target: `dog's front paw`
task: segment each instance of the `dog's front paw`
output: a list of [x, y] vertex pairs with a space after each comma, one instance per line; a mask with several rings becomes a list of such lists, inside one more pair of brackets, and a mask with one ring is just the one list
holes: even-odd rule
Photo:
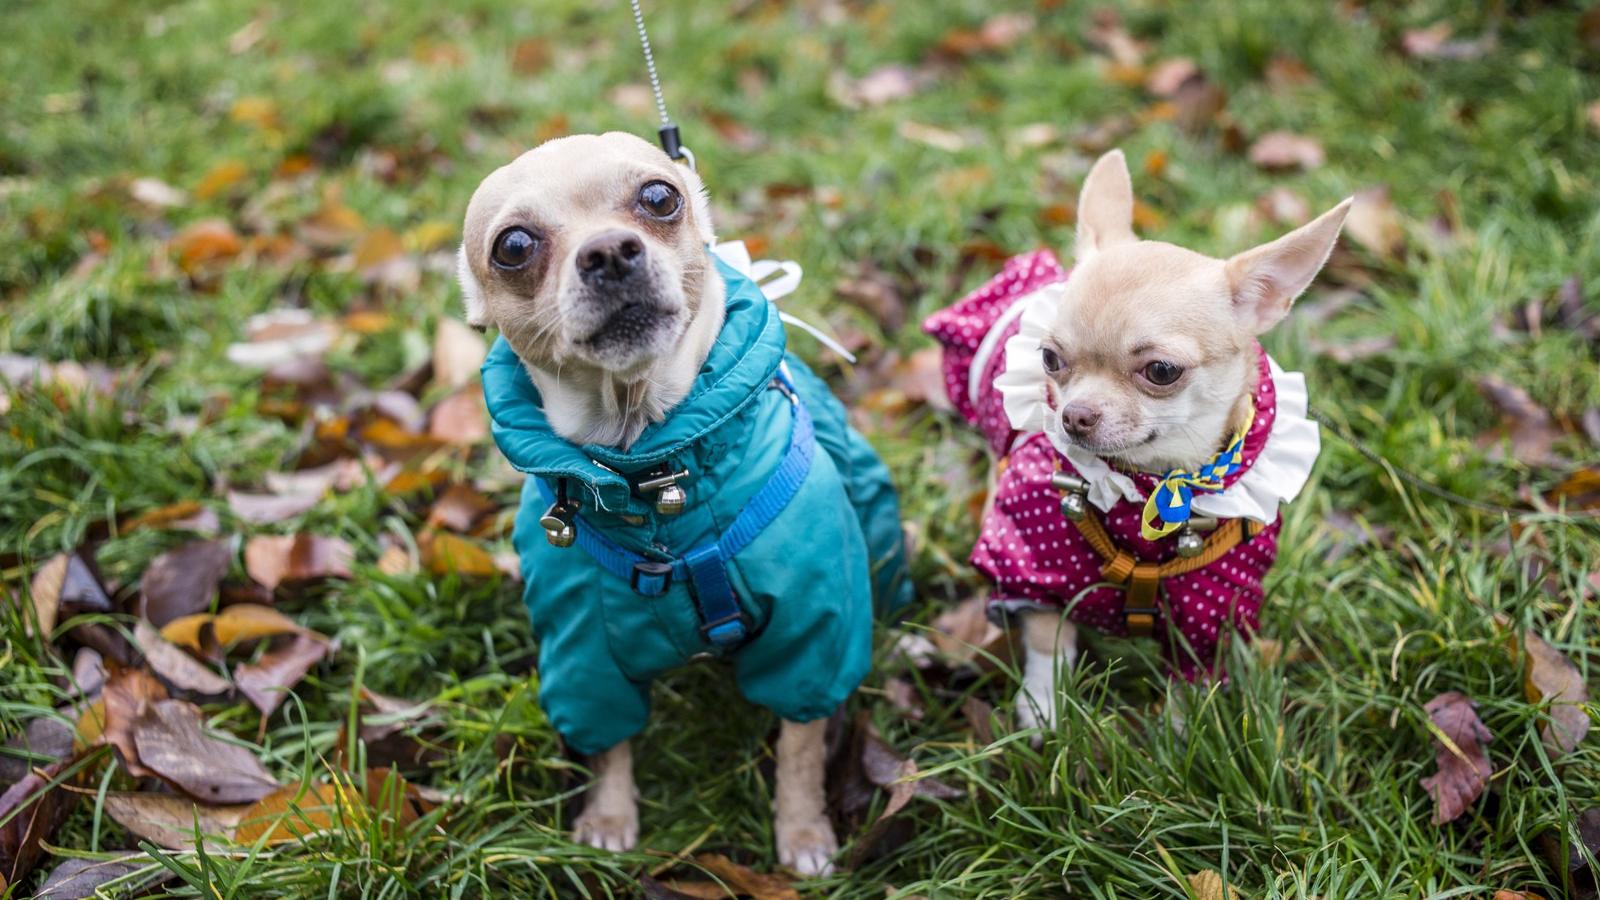
[[589, 808], [579, 815], [575, 823], [573, 839], [577, 842], [599, 849], [615, 852], [629, 851], [636, 847], [638, 840], [638, 817], [636, 809], [618, 810], [604, 810], [597, 808]]
[[838, 849], [838, 843], [831, 827], [826, 818], [820, 817], [789, 823], [778, 821], [774, 823], [777, 849], [781, 864], [805, 877], [824, 877], [832, 874], [833, 867], [831, 859]]

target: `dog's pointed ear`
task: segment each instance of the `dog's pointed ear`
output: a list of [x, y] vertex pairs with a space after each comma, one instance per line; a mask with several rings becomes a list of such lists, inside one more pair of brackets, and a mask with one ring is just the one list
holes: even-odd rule
[[1094, 164], [1081, 189], [1077, 211], [1078, 222], [1076, 234], [1075, 255], [1080, 262], [1106, 247], [1136, 240], [1132, 227], [1134, 201], [1130, 177], [1125, 157], [1121, 149], [1108, 151]]
[[1235, 315], [1243, 327], [1256, 334], [1266, 332], [1285, 317], [1292, 303], [1308, 286], [1329, 257], [1354, 198], [1348, 198], [1313, 221], [1278, 239], [1234, 256], [1225, 264]]
[[465, 241], [458, 251], [458, 261], [457, 268], [458, 278], [464, 301], [466, 324], [481, 331], [488, 326], [488, 315], [482, 289], [470, 266]]

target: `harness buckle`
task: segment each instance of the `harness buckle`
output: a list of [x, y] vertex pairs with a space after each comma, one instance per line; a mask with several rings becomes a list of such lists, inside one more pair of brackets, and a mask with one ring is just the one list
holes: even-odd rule
[[648, 597], [659, 597], [666, 593], [672, 582], [673, 566], [669, 563], [647, 560], [641, 560], [633, 564], [630, 580], [630, 586], [635, 593]]
[[739, 644], [744, 640], [747, 632], [745, 618], [742, 612], [736, 612], [715, 621], [703, 624], [700, 629], [703, 636], [711, 643], [721, 648]]
[[1124, 620], [1129, 636], [1135, 637], [1146, 638], [1154, 636], [1156, 620], [1160, 613], [1160, 609], [1153, 607], [1124, 607], [1123, 612]]

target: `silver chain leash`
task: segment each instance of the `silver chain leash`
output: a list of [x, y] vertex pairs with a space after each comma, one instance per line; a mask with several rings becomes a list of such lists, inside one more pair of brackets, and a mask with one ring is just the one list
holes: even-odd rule
[[681, 143], [677, 126], [673, 124], [669, 116], [645, 23], [640, 0], [629, 0], [632, 10], [642, 49], [655, 102], [661, 122], [658, 134], [663, 150], [672, 158], [684, 160], [691, 170], [695, 169], [695, 157], [688, 147]]

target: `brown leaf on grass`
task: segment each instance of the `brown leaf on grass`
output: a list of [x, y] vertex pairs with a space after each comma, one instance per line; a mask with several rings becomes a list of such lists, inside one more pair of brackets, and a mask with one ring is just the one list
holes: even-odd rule
[[537, 74], [545, 70], [551, 64], [554, 55], [552, 46], [547, 39], [539, 37], [529, 37], [518, 41], [513, 47], [511, 57], [511, 68], [513, 73], [520, 76], [528, 76]]
[[235, 669], [234, 677], [239, 689], [264, 716], [270, 716], [286, 698], [289, 691], [319, 662], [330, 652], [331, 643], [320, 636], [302, 631], [280, 641], [280, 645], [270, 649], [255, 662], [242, 665]]
[[218, 539], [192, 542], [156, 557], [145, 570], [140, 580], [140, 595], [135, 608], [136, 614], [159, 627], [175, 619], [207, 609], [216, 597], [219, 585], [231, 566], [234, 551], [230, 539]]
[[229, 682], [174, 644], [169, 642], [149, 623], [141, 619], [135, 623], [134, 637], [150, 668], [169, 684], [178, 689], [204, 695], [220, 695], [232, 690]]
[[1344, 234], [1385, 262], [1399, 259], [1405, 248], [1406, 238], [1402, 217], [1390, 198], [1387, 187], [1375, 187], [1356, 192], [1344, 228]]
[[1563, 432], [1551, 414], [1536, 402], [1526, 390], [1494, 374], [1479, 377], [1477, 384], [1479, 389], [1501, 414], [1503, 425], [1477, 438], [1478, 445], [1489, 449], [1492, 456], [1497, 456], [1502, 439], [1509, 439], [1511, 457], [1529, 466], [1548, 464], [1554, 460], [1553, 445], [1563, 436]]
[[1296, 227], [1309, 221], [1312, 211], [1308, 202], [1303, 196], [1290, 188], [1280, 185], [1270, 189], [1255, 200], [1254, 209], [1275, 226]]
[[[55, 868], [33, 900], [89, 900], [107, 895], [100, 888], [114, 881], [118, 881], [116, 896], [141, 896], [156, 886], [177, 877], [174, 872], [161, 865], [144, 853], [125, 853], [108, 859], [68, 858]], [[127, 881], [120, 880], [142, 871], [142, 875]]]
[[0, 862], [0, 891], [7, 884], [16, 884], [32, 871], [43, 851], [42, 843], [51, 839], [56, 831], [70, 814], [78, 799], [78, 794], [48, 785], [77, 761], [73, 758], [60, 761], [31, 772], [0, 795]]
[[1600, 132], [1600, 100], [1586, 106], [1585, 116], [1591, 128], [1597, 132]]
[[1583, 705], [1588, 701], [1588, 687], [1580, 671], [1569, 659], [1532, 631], [1523, 631], [1519, 648], [1514, 638], [1511, 648], [1514, 661], [1520, 660], [1524, 666], [1524, 691], [1530, 702], [1538, 704], [1549, 702], [1549, 721], [1540, 727], [1541, 738], [1552, 757], [1561, 757], [1574, 750], [1587, 734], [1591, 723]]
[[275, 536], [256, 536], [246, 543], [244, 553], [246, 570], [252, 579], [270, 590], [284, 584], [326, 578], [350, 578], [355, 554], [354, 549], [343, 539], [327, 536], [298, 534]]
[[975, 741], [983, 747], [993, 743], [994, 739], [993, 727], [994, 707], [986, 701], [974, 695], [963, 701], [961, 711], [973, 733]]
[[1345, 365], [1383, 354], [1395, 349], [1398, 343], [1397, 338], [1392, 334], [1382, 334], [1340, 341], [1336, 341], [1314, 338], [1308, 341], [1308, 348], [1314, 353]]
[[1209, 869], [1186, 876], [1194, 900], [1242, 900], [1239, 892], [1230, 884], [1225, 883], [1221, 875], [1215, 870]]
[[301, 360], [319, 358], [327, 352], [341, 333], [337, 323], [328, 319], [318, 318], [308, 310], [295, 308], [275, 310], [252, 316], [247, 324], [247, 341], [230, 344], [226, 352], [227, 359], [236, 365], [255, 370], [269, 370]]
[[361, 694], [363, 705], [371, 708], [362, 710], [358, 734], [365, 745], [368, 765], [391, 766], [402, 772], [420, 772], [446, 757], [447, 752], [437, 739], [442, 720], [429, 702], [416, 703], [386, 696], [362, 687]]
[[418, 544], [424, 567], [436, 575], [457, 574], [472, 577], [491, 577], [497, 574], [498, 570], [491, 555], [479, 545], [465, 538], [435, 530], [428, 530], [419, 535]]
[[1572, 889], [1571, 897], [1591, 900], [1598, 895], [1597, 885], [1600, 881], [1595, 870], [1590, 867], [1589, 858], [1600, 858], [1600, 808], [1589, 808], [1577, 815], [1575, 820], [1576, 840], [1570, 839], [1567, 829], [1548, 829], [1540, 838], [1541, 848], [1556, 872]]
[[853, 276], [836, 282], [833, 289], [840, 298], [870, 314], [883, 328], [886, 333], [897, 332], [903, 325], [906, 318], [906, 299], [897, 280], [868, 259], [858, 266]]
[[282, 495], [250, 493], [230, 490], [227, 494], [228, 505], [235, 517], [252, 524], [270, 524], [280, 522], [302, 514], [313, 508], [320, 501], [320, 495], [311, 493]]
[[102, 701], [97, 709], [92, 705], [78, 725], [79, 736], [88, 744], [107, 743], [114, 747], [120, 755], [125, 769], [136, 778], [153, 774], [141, 762], [134, 736], [135, 725], [151, 705], [168, 697], [166, 689], [153, 675], [141, 668], [118, 668], [111, 672], [102, 691]]
[[298, 234], [302, 241], [314, 247], [327, 250], [336, 249], [347, 245], [356, 239], [364, 230], [364, 222], [361, 216], [343, 202], [341, 188], [336, 184], [330, 184], [324, 191], [321, 205], [317, 211], [299, 223]]
[[1259, 168], [1270, 171], [1284, 171], [1294, 169], [1310, 170], [1320, 167], [1325, 161], [1325, 153], [1320, 143], [1312, 138], [1282, 130], [1267, 133], [1256, 140], [1249, 148], [1248, 159]]
[[273, 608], [259, 604], [241, 603], [228, 606], [216, 615], [202, 614], [174, 621], [161, 630], [162, 638], [198, 652], [207, 652], [215, 646], [225, 650], [237, 643], [288, 634], [317, 634], [304, 628]]
[[51, 558], [36, 571], [30, 583], [31, 615], [26, 607], [22, 612], [27, 633], [49, 637], [54, 630], [58, 615], [62, 592], [66, 581], [71, 555], [63, 553]]
[[230, 804], [254, 802], [280, 786], [254, 754], [244, 747], [209, 736], [202, 729], [202, 713], [199, 707], [185, 701], [168, 699], [151, 702], [133, 724], [132, 735], [141, 764], [166, 782], [201, 801], [213, 804]]
[[1477, 60], [1496, 48], [1498, 41], [1496, 34], [1490, 31], [1476, 38], [1451, 40], [1454, 28], [1447, 22], [1440, 22], [1426, 28], [1408, 30], [1402, 35], [1401, 46], [1405, 54], [1414, 58], [1448, 60]]
[[899, 64], [891, 64], [876, 69], [859, 78], [852, 78], [837, 70], [831, 73], [828, 82], [828, 94], [836, 103], [848, 109], [874, 107], [911, 97], [929, 80], [927, 74]]
[[442, 527], [458, 533], [469, 533], [480, 519], [497, 509], [497, 504], [469, 484], [457, 483], [451, 485], [435, 502], [429, 511], [426, 521], [428, 525]]
[[1589, 465], [1574, 471], [1552, 490], [1547, 498], [1553, 505], [1561, 505], [1570, 510], [1600, 509], [1600, 465]]
[[1091, 25], [1085, 34], [1090, 44], [1105, 52], [1118, 65], [1131, 69], [1142, 67], [1148, 45], [1132, 37], [1123, 25], [1120, 17], [1113, 9], [1099, 8], [1093, 12]]
[[487, 440], [490, 434], [486, 410], [480, 384], [469, 384], [438, 403], [431, 412], [428, 427], [428, 435], [435, 440], [456, 445], [473, 445]]
[[799, 900], [800, 894], [790, 879], [781, 875], [757, 872], [747, 867], [734, 862], [723, 855], [714, 853], [704, 853], [695, 856], [695, 864], [724, 883], [738, 895], [751, 897], [755, 900]]
[[92, 648], [86, 646], [79, 648], [74, 658], [72, 674], [72, 687], [79, 696], [92, 697], [102, 689], [107, 675], [107, 671], [104, 664], [103, 654]]
[[[342, 808], [340, 788], [325, 782], [315, 782], [308, 784], [292, 784], [279, 787], [260, 797], [251, 805], [244, 808], [233, 836], [237, 843], [250, 846], [262, 841], [268, 845], [298, 841], [310, 835], [333, 829], [336, 822], [346, 822], [348, 814]], [[343, 803], [348, 804], [350, 798], [343, 798]]]
[[9, 785], [21, 780], [34, 768], [49, 765], [71, 756], [75, 748], [75, 731], [72, 725], [62, 719], [49, 716], [40, 716], [29, 721], [26, 726], [5, 742], [4, 752], [0, 752], [0, 782]]
[[202, 805], [185, 796], [145, 792], [111, 792], [106, 795], [104, 807], [107, 815], [134, 834], [166, 849], [179, 850], [193, 850], [197, 844], [195, 830], [198, 823], [202, 846], [211, 851], [225, 846], [249, 805]]
[[248, 167], [241, 160], [224, 160], [209, 168], [193, 188], [196, 200], [206, 201], [228, 192], [246, 178], [249, 173]]
[[1036, 18], [1024, 13], [1000, 13], [988, 19], [975, 29], [965, 28], [955, 28], [948, 31], [942, 36], [935, 49], [935, 54], [954, 60], [964, 59], [988, 53], [999, 53], [1010, 49], [1020, 40], [1036, 28]]
[[925, 714], [925, 710], [918, 696], [915, 685], [903, 678], [891, 677], [885, 681], [884, 692], [892, 707], [902, 715], [911, 720], [921, 720]]
[[993, 655], [1003, 656], [1008, 639], [1004, 631], [988, 618], [985, 598], [974, 595], [937, 617], [933, 624], [935, 631], [931, 638], [941, 653], [957, 662], [968, 662], [986, 670], [992, 666], [989, 657]]
[[460, 388], [478, 377], [479, 369], [487, 355], [487, 346], [482, 335], [459, 320], [443, 316], [439, 321], [435, 331], [432, 355], [434, 381], [452, 390]]
[[865, 813], [879, 789], [889, 795], [884, 808], [865, 834], [855, 840], [851, 855], [851, 865], [858, 865], [901, 844], [910, 837], [908, 821], [896, 815], [917, 795], [949, 800], [963, 796], [963, 792], [931, 777], [919, 777], [917, 765], [887, 744], [863, 712], [854, 721], [849, 745], [844, 754], [842, 771], [830, 773], [829, 782], [833, 807], [848, 820]]
[[359, 484], [364, 477], [363, 467], [359, 459], [338, 459], [322, 466], [287, 472], [271, 472], [266, 474], [264, 479], [268, 490], [281, 495], [310, 495], [321, 497], [330, 490], [342, 491]]
[[191, 277], [213, 276], [243, 250], [243, 243], [230, 224], [220, 219], [204, 219], [182, 229], [168, 243], [168, 250], [176, 256], [180, 268]]
[[1483, 746], [1493, 737], [1475, 713], [1476, 702], [1460, 692], [1451, 691], [1437, 695], [1424, 706], [1438, 732], [1434, 737], [1437, 774], [1422, 778], [1420, 784], [1434, 799], [1436, 807], [1431, 824], [1438, 825], [1455, 820], [1481, 795], [1494, 771]]
[[215, 517], [205, 518], [209, 510], [198, 501], [182, 501], [145, 511], [118, 524], [118, 531], [130, 532], [144, 528], [194, 531], [204, 533], [216, 531]]
[[1314, 83], [1315, 77], [1302, 61], [1295, 57], [1284, 54], [1277, 54], [1269, 60], [1264, 70], [1265, 79], [1270, 89], [1276, 92], [1281, 93]]
[[1150, 69], [1145, 82], [1145, 89], [1154, 96], [1168, 98], [1175, 97], [1185, 82], [1202, 75], [1195, 61], [1186, 57], [1176, 57], [1156, 64]]

